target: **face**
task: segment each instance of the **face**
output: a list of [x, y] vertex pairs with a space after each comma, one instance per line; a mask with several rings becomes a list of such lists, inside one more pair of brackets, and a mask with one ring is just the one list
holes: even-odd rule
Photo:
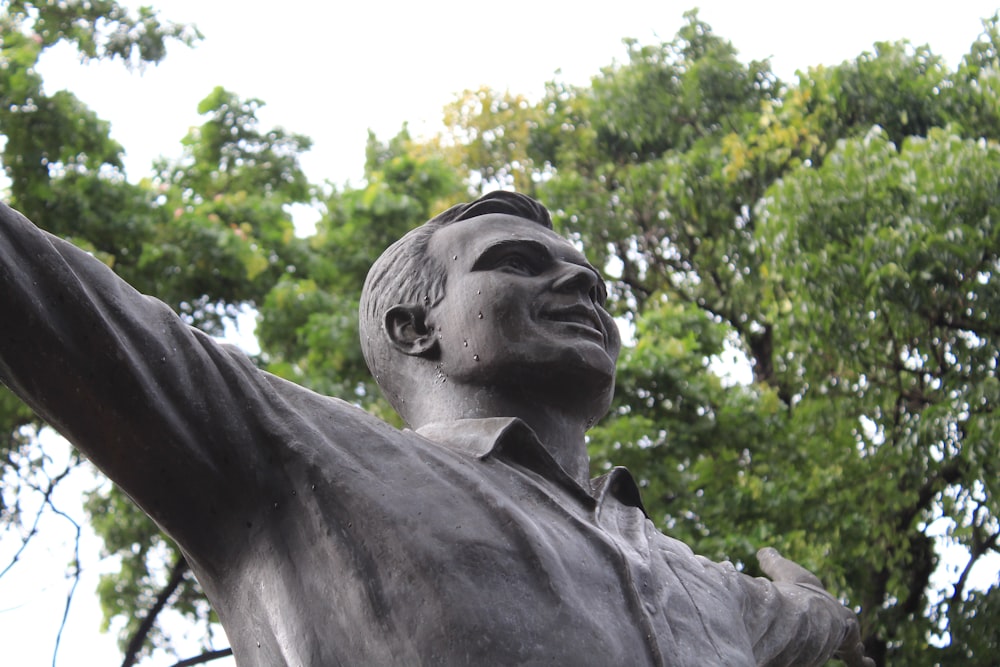
[[429, 311], [427, 321], [438, 337], [440, 376], [458, 382], [516, 392], [600, 404], [601, 415], [610, 401], [620, 340], [616, 325], [604, 308], [605, 290], [602, 277], [578, 250], [557, 234], [529, 220], [502, 214], [489, 214], [446, 226], [434, 233], [427, 251], [448, 270], [444, 299]]

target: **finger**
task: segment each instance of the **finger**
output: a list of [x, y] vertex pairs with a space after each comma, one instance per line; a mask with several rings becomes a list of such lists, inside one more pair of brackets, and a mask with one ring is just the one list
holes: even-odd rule
[[875, 667], [873, 659], [864, 656], [864, 645], [859, 642], [852, 651], [846, 654], [842, 654], [839, 656], [848, 667]]
[[865, 646], [861, 639], [859, 624], [856, 615], [845, 607], [844, 609], [847, 626], [843, 642], [835, 657], [840, 657], [848, 667], [874, 667], [874, 661], [865, 656]]
[[812, 585], [823, 589], [822, 583], [815, 575], [796, 563], [781, 556], [779, 552], [772, 547], [765, 547], [759, 551], [757, 555], [762, 571], [775, 581], [787, 582]]

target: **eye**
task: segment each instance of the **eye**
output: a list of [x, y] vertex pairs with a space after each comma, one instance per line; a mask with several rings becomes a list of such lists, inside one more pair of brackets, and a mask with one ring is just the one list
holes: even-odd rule
[[552, 256], [548, 249], [541, 242], [525, 239], [511, 239], [498, 242], [486, 248], [475, 261], [472, 268], [473, 271], [497, 271], [522, 276], [536, 276], [542, 274], [552, 262]]
[[535, 261], [531, 258], [523, 254], [511, 252], [506, 254], [496, 262], [495, 268], [508, 272], [523, 275], [535, 275], [538, 273]]

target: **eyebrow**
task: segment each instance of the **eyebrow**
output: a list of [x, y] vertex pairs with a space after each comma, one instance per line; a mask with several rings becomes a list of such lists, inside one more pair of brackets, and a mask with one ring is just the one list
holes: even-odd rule
[[[486, 247], [473, 262], [472, 271], [480, 271], [488, 268], [490, 262], [499, 254], [511, 249], [522, 251], [526, 250], [544, 261], [556, 261], [548, 246], [538, 241], [530, 239], [502, 239]], [[602, 305], [607, 301], [607, 290], [604, 277], [584, 256], [584, 262], [570, 262], [588, 269], [597, 277], [598, 281], [597, 285]]]
[[504, 239], [491, 244], [482, 251], [475, 260], [472, 267], [473, 271], [481, 270], [487, 267], [482, 266], [509, 250], [526, 251], [545, 261], [552, 261], [554, 257], [548, 247], [541, 242], [529, 239]]

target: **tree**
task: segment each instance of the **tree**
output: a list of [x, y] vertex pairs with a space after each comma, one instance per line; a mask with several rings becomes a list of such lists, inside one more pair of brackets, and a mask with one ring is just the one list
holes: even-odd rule
[[[262, 132], [255, 116], [263, 102], [243, 99], [220, 87], [203, 100], [198, 111], [208, 119], [183, 140], [184, 154], [176, 163], [160, 162], [155, 177], [141, 187], [158, 194], [149, 207], [156, 218], [131, 265], [113, 264], [119, 273], [140, 290], [158, 295], [190, 323], [212, 333], [221, 334], [223, 320], [235, 317], [241, 309], [261, 305], [277, 283], [309, 260], [306, 243], [296, 237], [288, 205], [311, 201], [314, 193], [297, 161], [310, 144], [307, 138], [276, 128]], [[104, 541], [104, 550], [121, 558], [121, 571], [103, 576], [98, 592], [105, 611], [104, 628], [116, 617], [127, 619], [120, 638], [128, 665], [155, 646], [170, 647], [170, 640], [158, 622], [149, 623], [165, 605], [205, 627], [205, 651], [214, 654], [211, 623], [217, 622], [178, 549], [114, 486], [89, 494], [86, 506], [96, 532]]]
[[[59, 3], [10, 2], [0, 15], [0, 134], [3, 138], [1, 159], [10, 203], [58, 233], [72, 238], [104, 260], [124, 268], [133, 262], [156, 221], [151, 192], [125, 181], [121, 163], [121, 147], [108, 136], [109, 127], [67, 90], [48, 95], [35, 68], [42, 51], [62, 41], [74, 45], [82, 59], [120, 59], [130, 68], [160, 62], [170, 39], [190, 44], [199, 39], [196, 31], [186, 26], [161, 21], [153, 10], [143, 9], [135, 17], [115, 2]], [[4, 462], [2, 524], [6, 531], [19, 531], [25, 546], [36, 533], [37, 519], [45, 509], [60, 512], [51, 502], [51, 492], [80, 461], [72, 458], [68, 468], [53, 476], [45, 469], [46, 458], [38, 453], [37, 436], [41, 425], [31, 412], [5, 389], [0, 389], [0, 428], [6, 436], [0, 446]], [[42, 508], [33, 520], [21, 514], [22, 502], [34, 489], [42, 497]]]
[[324, 393], [359, 403], [385, 419], [398, 424], [398, 417], [381, 397], [366, 367], [359, 346], [358, 309], [361, 291], [369, 267], [389, 244], [439, 211], [464, 199], [465, 185], [434, 148], [414, 143], [405, 127], [385, 144], [369, 134], [363, 187], [334, 187], [325, 200], [326, 212], [317, 226], [316, 233], [308, 239], [309, 257], [295, 272], [286, 274], [260, 305], [260, 323], [258, 334], [267, 370]]
[[[796, 331], [782, 346], [786, 349], [823, 350], [823, 357], [794, 369], [811, 390], [802, 393], [810, 412], [827, 419], [854, 417], [855, 432], [841, 432], [843, 448], [862, 452], [845, 477], [865, 479], [864, 492], [834, 498], [846, 510], [853, 505], [866, 520], [865, 533], [858, 534], [852, 552], [861, 558], [843, 563], [846, 580], [853, 581], [874, 639], [868, 643], [874, 654], [912, 665], [929, 651], [918, 651], [940, 628], [950, 631], [952, 644], [935, 659], [940, 663], [961, 664], [996, 651], [996, 633], [969, 638], [962, 614], [968, 614], [967, 576], [972, 563], [998, 545], [996, 465], [999, 453], [995, 436], [997, 329], [992, 323], [998, 295], [992, 277], [998, 263], [997, 201], [995, 193], [1000, 181], [1000, 146], [957, 136], [951, 128], [931, 128], [926, 137], [908, 136], [898, 148], [878, 126], [866, 136], [839, 144], [819, 169], [797, 171], [772, 190], [764, 232], [776, 294], [788, 301], [781, 332]], [[947, 538], [965, 546], [973, 558], [935, 602], [929, 580], [938, 562], [928, 527], [933, 521], [945, 525]], [[890, 651], [889, 637], [903, 644]], [[975, 612], [977, 618], [989, 612], [989, 606]]]
[[[288, 204], [312, 201], [315, 192], [298, 166], [299, 155], [310, 147], [308, 139], [279, 129], [263, 130], [257, 124], [258, 100], [243, 100], [220, 87], [213, 91], [198, 109], [208, 120], [184, 139], [185, 154], [177, 163], [160, 163], [153, 178], [134, 183], [127, 181], [121, 165], [121, 147], [109, 137], [109, 127], [66, 90], [48, 95], [34, 67], [42, 51], [63, 40], [74, 45], [83, 58], [122, 58], [130, 68], [162, 60], [168, 39], [191, 44], [199, 37], [192, 28], [160, 21], [154, 12], [144, 8], [134, 17], [115, 2], [41, 4], [12, 2], [0, 17], [3, 38], [0, 74], [0, 133], [6, 139], [1, 160], [9, 183], [9, 201], [51, 232], [66, 237], [97, 256], [140, 290], [160, 296], [191, 324], [219, 334], [225, 319], [262, 301], [276, 282], [303, 260], [308, 247], [295, 237]], [[103, 540], [106, 553], [120, 556], [120, 571], [103, 577], [99, 591], [107, 625], [115, 616], [126, 620], [120, 641], [129, 665], [155, 645], [169, 647], [170, 642], [156, 618], [166, 603], [193, 622], [206, 625], [205, 646], [210, 649], [212, 614], [178, 550], [119, 490], [106, 486], [91, 494], [85, 503], [94, 529]], [[26, 544], [36, 532], [20, 513], [22, 500], [35, 488], [49, 509], [51, 489], [65, 474], [47, 480], [46, 457], [38, 453], [38, 419], [4, 389], [0, 399], [0, 422], [4, 430], [4, 528], [20, 531]]]
[[[824, 576], [829, 587], [861, 609], [865, 645], [880, 665], [989, 664], [998, 642], [994, 620], [998, 590], [970, 591], [967, 578], [974, 563], [999, 547], [994, 405], [998, 348], [992, 325], [998, 184], [996, 130], [997, 18], [985, 22], [983, 35], [956, 71], [948, 71], [928, 47], [884, 43], [839, 67], [808, 69], [791, 85], [777, 80], [764, 62], [740, 63], [735, 50], [692, 12], [674, 40], [653, 47], [626, 40], [628, 62], [605, 69], [584, 88], [551, 83], [546, 97], [534, 106], [510, 104], [513, 97], [481, 90], [457, 102], [450, 136], [476, 181], [526, 184], [555, 210], [563, 231], [580, 240], [611, 274], [617, 313], [631, 325], [636, 343], [623, 354], [614, 413], [591, 432], [592, 454], [598, 467], [623, 462], [639, 473], [651, 515], [661, 526], [711, 557], [728, 557], [752, 572], [754, 548], [770, 543]], [[972, 557], [955, 572], [942, 571], [937, 546], [961, 543]], [[741, 385], [721, 373], [720, 357], [746, 358], [754, 381]], [[497, 139], [527, 133], [517, 147]]]

